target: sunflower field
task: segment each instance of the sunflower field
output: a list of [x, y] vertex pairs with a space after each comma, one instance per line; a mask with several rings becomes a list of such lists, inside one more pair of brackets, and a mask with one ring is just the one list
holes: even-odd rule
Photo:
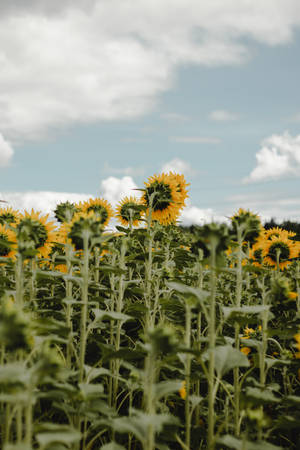
[[[212, 223], [185, 229], [177, 223], [188, 194], [188, 186], [183, 175], [170, 172], [150, 177], [140, 192], [140, 198], [125, 197], [114, 210], [105, 199], [97, 198], [78, 204], [60, 203], [54, 211], [56, 222], [36, 211], [21, 213], [8, 207], [0, 210], [0, 448], [4, 450], [141, 450], [218, 449], [259, 450], [300, 449], [300, 243], [295, 233], [276, 227], [264, 229], [258, 215], [240, 208], [225, 224]], [[109, 222], [113, 215], [119, 222], [116, 230], [110, 231]]]

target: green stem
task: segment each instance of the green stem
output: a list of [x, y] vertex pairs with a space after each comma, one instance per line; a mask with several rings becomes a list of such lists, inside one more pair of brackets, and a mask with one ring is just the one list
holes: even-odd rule
[[82, 307], [81, 312], [80, 335], [80, 344], [79, 367], [79, 379], [80, 383], [84, 380], [84, 368], [87, 338], [87, 325], [88, 303], [88, 287], [89, 265], [89, 232], [84, 229], [83, 236], [84, 252], [83, 256], [82, 275], [82, 299], [81, 303]]
[[[241, 307], [242, 289], [242, 235], [242, 231], [240, 226], [237, 230], [238, 246], [238, 256], [236, 272], [236, 307]], [[235, 367], [233, 371], [234, 375], [234, 392], [235, 414], [235, 436], [239, 436], [240, 430], [240, 396], [239, 373], [239, 367]], [[235, 347], [238, 351], [240, 347], [240, 339], [239, 335], [240, 333], [240, 326], [238, 322], [235, 322]]]
[[[189, 400], [190, 386], [191, 364], [191, 356], [188, 352], [186, 356], [185, 379], [186, 396], [185, 401], [185, 443], [188, 449], [190, 447], [191, 433], [191, 423], [190, 404]], [[185, 345], [188, 350], [191, 346], [191, 320], [192, 316], [191, 311], [191, 306], [186, 301], [186, 310], [185, 333]]]
[[208, 450], [214, 450], [215, 446], [214, 433], [215, 420], [214, 403], [215, 397], [214, 393], [215, 367], [215, 355], [216, 333], [215, 319], [216, 301], [216, 244], [212, 238], [211, 247], [211, 259], [210, 263], [211, 267], [211, 276], [210, 281], [211, 287], [210, 318], [208, 326], [209, 328], [209, 357], [208, 380]]

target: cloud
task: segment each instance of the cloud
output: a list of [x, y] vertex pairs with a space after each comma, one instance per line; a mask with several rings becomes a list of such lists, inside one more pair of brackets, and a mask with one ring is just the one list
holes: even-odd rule
[[211, 137], [187, 137], [189, 136], [183, 137], [173, 137], [173, 136], [169, 138], [169, 139], [174, 142], [180, 143], [197, 144], [197, 143], [202, 144], [217, 144], [221, 143], [221, 140], [219, 138]]
[[194, 206], [189, 202], [187, 202], [187, 206], [183, 210], [180, 218], [179, 219], [184, 226], [197, 225], [202, 225], [206, 223], [215, 222], [223, 222], [221, 223], [227, 222], [227, 218], [217, 213], [213, 209], [209, 208], [202, 209], [196, 206]]
[[165, 172], [165, 173], [169, 172], [173, 172], [186, 175], [193, 175], [195, 172], [187, 161], [182, 160], [179, 158], [175, 158], [163, 164], [161, 168], [161, 172]]
[[10, 162], [14, 152], [12, 147], [10, 143], [4, 139], [4, 138], [0, 132], [0, 167], [4, 167], [8, 166]]
[[140, 197], [140, 191], [135, 191], [137, 186], [131, 176], [125, 176], [121, 178], [111, 176], [101, 181], [101, 192], [104, 198], [110, 202], [114, 207], [124, 196], [133, 196]]
[[106, 162], [105, 161], [102, 171], [110, 174], [121, 175], [140, 176], [144, 175], [145, 170], [144, 167], [130, 167], [120, 168], [112, 167]]
[[255, 168], [252, 171], [249, 176], [244, 179], [244, 183], [257, 182], [272, 179], [278, 179], [289, 175], [300, 176], [300, 135], [293, 137], [287, 131], [281, 135], [277, 135], [275, 134], [265, 139], [262, 143], [262, 147], [256, 154], [256, 159], [257, 163]]
[[168, 122], [176, 122], [174, 123], [186, 122], [190, 120], [189, 117], [186, 116], [182, 114], [174, 113], [165, 113], [160, 115], [160, 117]]
[[233, 121], [238, 119], [238, 115], [233, 113], [229, 111], [223, 110], [214, 110], [209, 114], [209, 118], [212, 120], [217, 121], [223, 121], [221, 122], [229, 121]]
[[278, 221], [290, 220], [295, 221], [300, 221], [300, 196], [288, 197], [283, 193], [283, 194], [276, 192], [272, 193], [264, 192], [255, 192], [255, 193], [230, 196], [227, 200], [231, 205], [233, 211], [237, 211], [241, 207], [245, 209], [248, 209], [259, 215], [264, 222], [274, 218]]
[[255, 2], [237, 0], [201, 2], [197, 0], [142, 0], [138, 2], [114, 0], [98, 2], [94, 0], [11, 0], [0, 4], [0, 122], [3, 135], [14, 144], [24, 140], [41, 138], [50, 130], [82, 123], [135, 118], [148, 113], [156, 106], [159, 96], [175, 84], [177, 67], [190, 64], [210, 66], [241, 64], [250, 57], [251, 39], [272, 46], [290, 42], [295, 28], [300, 25], [300, 4], [298, 0], [267, 0]]
[[94, 196], [93, 195], [74, 193], [56, 192], [46, 191], [30, 191], [26, 192], [0, 192], [0, 198], [6, 201], [8, 206], [21, 211], [25, 210], [30, 211], [32, 208], [45, 214], [49, 214], [53, 216], [53, 212], [57, 204], [61, 202], [67, 202], [65, 201], [74, 202], [85, 201]]

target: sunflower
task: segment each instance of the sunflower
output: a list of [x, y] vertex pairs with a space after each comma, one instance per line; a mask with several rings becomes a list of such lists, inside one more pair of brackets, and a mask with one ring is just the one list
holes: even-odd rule
[[6, 257], [10, 258], [15, 256], [16, 252], [16, 237], [15, 233], [4, 225], [0, 224], [0, 257]]
[[138, 226], [142, 218], [143, 210], [143, 206], [139, 200], [134, 197], [130, 196], [131, 197], [124, 197], [121, 201], [117, 206], [116, 215], [120, 223], [125, 226], [129, 225], [131, 222], [133, 226]]
[[291, 238], [297, 235], [294, 232], [285, 230], [279, 227], [272, 227], [272, 228], [265, 230], [264, 228], [263, 233], [263, 237], [266, 239], [271, 239], [273, 236], [278, 237], [284, 237]]
[[272, 236], [271, 239], [265, 241], [262, 254], [264, 258], [264, 262], [269, 265], [276, 267], [279, 262], [279, 268], [283, 270], [291, 264], [291, 259], [298, 257], [299, 247], [296, 242], [291, 240], [287, 237], [280, 237]]
[[261, 233], [262, 227], [260, 217], [254, 213], [249, 210], [245, 210], [242, 208], [240, 208], [237, 213], [234, 214], [231, 218], [234, 236], [237, 237], [238, 233], [238, 230], [241, 230], [243, 240], [248, 242], [253, 245], [259, 237]]
[[8, 208], [0, 208], [0, 224], [4, 225], [7, 224], [15, 224], [18, 220], [20, 215], [18, 211], [14, 210], [10, 207], [6, 207]]
[[100, 221], [103, 226], [106, 226], [111, 218], [112, 217], [114, 216], [113, 210], [111, 206], [107, 201], [107, 200], [100, 198], [91, 199], [93, 198], [89, 199], [89, 200], [82, 203], [79, 203], [78, 207], [81, 212], [86, 213], [94, 213]]
[[257, 267], [261, 267], [263, 260], [263, 255], [264, 241], [260, 239], [250, 248], [249, 254], [249, 258], [252, 264]]
[[[24, 241], [31, 241], [34, 251], [37, 251], [38, 256], [42, 257], [47, 258], [51, 250], [52, 245], [56, 240], [56, 227], [54, 222], [48, 220], [48, 215], [42, 215], [40, 211], [35, 211], [32, 209], [30, 213], [26, 211], [20, 216], [20, 220], [16, 227], [19, 243], [19, 250], [22, 251], [20, 247], [20, 238]], [[25, 250], [26, 244], [24, 248]]]
[[188, 196], [188, 192], [187, 188], [190, 184], [191, 183], [186, 183], [186, 181], [183, 174], [178, 174], [171, 172], [169, 172], [169, 177], [170, 175], [174, 179], [177, 186], [177, 190], [180, 195], [180, 204], [181, 204], [180, 208], [181, 208], [187, 205], [185, 205], [185, 201]]
[[169, 175], [162, 173], [163, 174], [151, 176], [145, 184], [144, 193], [142, 197], [142, 201], [148, 209], [152, 200], [152, 220], [156, 220], [162, 224], [167, 225], [175, 222], [179, 215], [179, 211], [182, 206], [181, 194], [178, 189], [178, 185], [173, 175]]
[[84, 249], [84, 235], [88, 235], [88, 245], [90, 246], [92, 242], [92, 238], [97, 238], [102, 235], [105, 222], [103, 222], [103, 216], [99, 215], [92, 210], [88, 211], [90, 212], [83, 211], [76, 213], [70, 223], [66, 225], [67, 236], [71, 241], [75, 248], [75, 250], [80, 251]]

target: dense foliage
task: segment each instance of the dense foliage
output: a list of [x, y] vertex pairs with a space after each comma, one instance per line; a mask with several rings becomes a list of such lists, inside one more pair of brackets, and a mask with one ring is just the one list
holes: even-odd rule
[[105, 227], [114, 211], [103, 198], [77, 205], [67, 203], [58, 205], [55, 214], [60, 223], [59, 227], [36, 212], [21, 214], [8, 208], [0, 211], [0, 342], [1, 346], [0, 377], [0, 446], [5, 450], [58, 450], [69, 449], [138, 450], [215, 449], [272, 450], [299, 448], [300, 404], [300, 248], [298, 235], [277, 227], [262, 228], [258, 216], [242, 209], [232, 216], [230, 225], [214, 223], [187, 229], [176, 226], [176, 220], [186, 197], [186, 185], [182, 177], [171, 174], [151, 178], [145, 186], [142, 203], [128, 197], [118, 208], [120, 223], [117, 232], [109, 232]]

